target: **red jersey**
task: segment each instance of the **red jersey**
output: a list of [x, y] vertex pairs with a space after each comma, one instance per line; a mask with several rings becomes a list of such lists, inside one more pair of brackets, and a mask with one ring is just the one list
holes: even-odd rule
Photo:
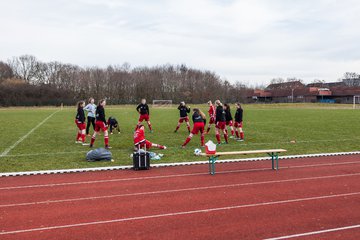
[[212, 105], [211, 105], [208, 111], [210, 117], [214, 117], [215, 113], [215, 107]]
[[145, 139], [145, 135], [144, 130], [140, 129], [139, 129], [135, 131], [134, 136], [134, 145], [136, 145], [144, 141]]

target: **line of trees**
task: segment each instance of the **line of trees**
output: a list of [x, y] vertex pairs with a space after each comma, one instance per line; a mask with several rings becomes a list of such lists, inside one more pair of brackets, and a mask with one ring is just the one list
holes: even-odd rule
[[58, 105], [62, 103], [70, 106], [80, 99], [86, 99], [91, 96], [97, 99], [106, 98], [110, 104], [131, 104], [139, 102], [140, 98], [145, 98], [149, 101], [156, 99], [170, 99], [176, 102], [185, 101], [191, 103], [204, 103], [211, 99], [219, 98], [227, 102], [246, 101], [247, 92], [249, 88], [239, 82], [234, 84], [222, 79], [214, 72], [190, 68], [185, 65], [164, 65], [152, 67], [139, 67], [131, 68], [130, 64], [116, 65], [111, 65], [105, 68], [96, 67], [81, 67], [76, 65], [57, 62], [43, 62], [30, 55], [16, 56], [6, 62], [0, 61], [0, 106], [25, 106]]

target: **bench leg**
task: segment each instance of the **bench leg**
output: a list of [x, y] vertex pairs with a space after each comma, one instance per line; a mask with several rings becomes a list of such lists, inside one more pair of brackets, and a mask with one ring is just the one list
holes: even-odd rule
[[[279, 169], [278, 158], [278, 153], [272, 153], [268, 155], [272, 156], [271, 157], [272, 163], [272, 170], [277, 170]], [[276, 160], [276, 164], [275, 162]]]
[[215, 162], [217, 159], [217, 157], [216, 156], [213, 156], [209, 157], [209, 173], [212, 175], [216, 174], [215, 173]]

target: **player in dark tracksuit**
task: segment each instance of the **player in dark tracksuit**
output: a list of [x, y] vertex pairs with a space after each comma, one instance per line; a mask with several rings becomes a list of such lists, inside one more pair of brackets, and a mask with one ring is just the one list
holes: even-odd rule
[[96, 109], [96, 114], [95, 131], [91, 139], [90, 147], [93, 147], [94, 141], [95, 143], [96, 136], [100, 131], [101, 129], [104, 133], [104, 136], [105, 148], [109, 149], [111, 148], [109, 145], [109, 138], [108, 133], [107, 122], [105, 116], [105, 111], [104, 107], [106, 104], [106, 100], [102, 99], [103, 100], [100, 100], [98, 105]]
[[226, 129], [226, 113], [223, 107], [223, 104], [219, 101], [221, 100], [217, 100], [215, 101], [216, 109], [216, 117], [215, 121], [216, 131], [216, 137], [218, 144], [221, 144], [220, 133], [220, 131], [222, 131], [224, 135], [225, 140], [225, 144], [229, 143], [228, 142], [228, 135]]
[[85, 122], [85, 115], [83, 107], [84, 107], [85, 103], [84, 101], [80, 101], [77, 105], [77, 114], [75, 118], [75, 122], [77, 126], [78, 130], [76, 140], [75, 144], [76, 143], [81, 143], [84, 145], [89, 145], [85, 143], [85, 137], [86, 139], [85, 132], [85, 127], [86, 129]]
[[199, 133], [200, 131], [201, 137], [201, 146], [204, 146], [204, 130], [206, 122], [206, 117], [205, 115], [200, 109], [194, 108], [193, 111], [192, 119], [194, 124], [193, 129], [183, 144], [182, 147], [185, 148], [185, 146], [189, 143], [193, 136], [194, 135]]
[[244, 141], [244, 133], [242, 128], [243, 126], [243, 110], [240, 103], [237, 103], [235, 104], [237, 109], [235, 115], [235, 125], [234, 123], [235, 128], [235, 132], [237, 137], [237, 141]]
[[[146, 103], [146, 99], [142, 99], [140, 104], [138, 105], [136, 109], [139, 114], [140, 114], [137, 126], [141, 124], [141, 122], [145, 120], [147, 123], [150, 130], [150, 132], [152, 132], [152, 128], [150, 120], [150, 113], [148, 105]], [[137, 128], [136, 126], [135, 131]]]
[[117, 133], [120, 134], [120, 129], [119, 124], [116, 118], [115, 118], [111, 116], [112, 117], [109, 117], [107, 122], [108, 126], [110, 129], [110, 134], [113, 134], [113, 129], [115, 129], [119, 132]]
[[234, 138], [234, 134], [233, 119], [232, 114], [231, 116], [230, 105], [228, 104], [224, 104], [224, 108], [226, 115], [226, 126], [229, 126], [231, 130], [231, 134], [230, 138]]
[[178, 123], [178, 124], [175, 131], [174, 132], [176, 133], [180, 127], [180, 126], [185, 120], [187, 127], [187, 128], [190, 134], [190, 125], [189, 120], [188, 113], [190, 113], [190, 107], [188, 106], [186, 106], [185, 102], [181, 102], [179, 106], [178, 105], [178, 109], [180, 113], [180, 117]]

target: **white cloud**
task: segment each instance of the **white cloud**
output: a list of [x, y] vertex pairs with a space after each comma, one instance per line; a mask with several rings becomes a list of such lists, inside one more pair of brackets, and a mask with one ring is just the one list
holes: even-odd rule
[[150, 1], [140, 0], [136, 1], [122, 0], [39, 0], [33, 1], [13, 0], [1, 2], [0, 29], [2, 36], [0, 40], [0, 59], [5, 60], [11, 57], [27, 53], [32, 54], [45, 61], [56, 60], [83, 65], [95, 65], [120, 64], [126, 61], [134, 65], [155, 65], [169, 63], [185, 63], [190, 66], [215, 71], [221, 76], [231, 81], [265, 83], [274, 77], [298, 77], [308, 81], [318, 78], [333, 81], [340, 77], [346, 71], [360, 71], [360, 37], [358, 15], [360, 8], [360, 2], [353, 0], [319, 0], [315, 1], [305, 0], [209, 0], [185, 1], [159, 0]]

